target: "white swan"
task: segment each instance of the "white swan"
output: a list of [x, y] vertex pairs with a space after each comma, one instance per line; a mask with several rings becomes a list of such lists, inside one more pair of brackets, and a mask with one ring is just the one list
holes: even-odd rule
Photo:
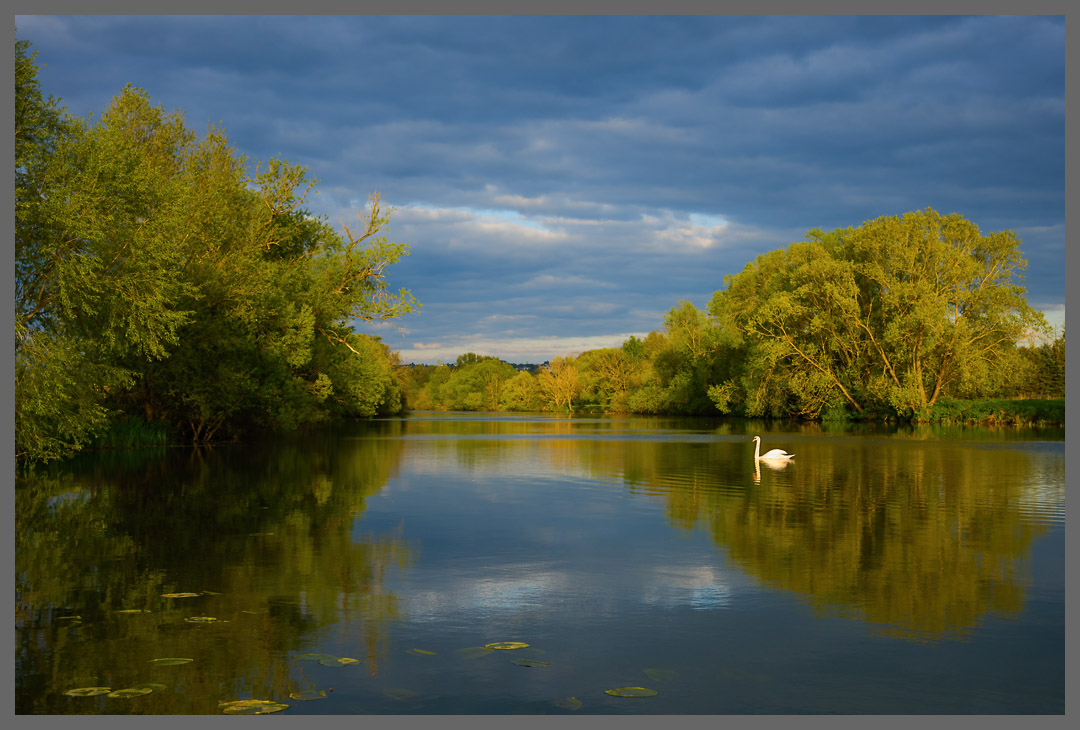
[[760, 442], [761, 440], [759, 436], [754, 436], [753, 440], [755, 443], [755, 461], [760, 460], [785, 461], [792, 458], [795, 454], [790, 454], [781, 449], [772, 449], [764, 454], [760, 454]]

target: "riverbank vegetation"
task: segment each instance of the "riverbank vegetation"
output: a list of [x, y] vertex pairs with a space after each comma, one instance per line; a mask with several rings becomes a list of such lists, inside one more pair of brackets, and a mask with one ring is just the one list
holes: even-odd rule
[[[452, 364], [418, 365], [404, 368], [403, 378], [408, 408], [420, 410], [605, 413], [656, 415], [694, 415], [756, 417], [738, 404], [730, 404], [723, 414], [708, 396], [713, 387], [702, 373], [709, 369], [703, 364], [680, 358], [667, 329], [641, 339], [632, 337], [619, 348], [593, 350], [520, 371], [499, 359], [468, 353]], [[1063, 425], [1065, 417], [1064, 380], [1064, 333], [1051, 344], [1018, 347], [1018, 366], [1004, 386], [973, 399], [940, 398], [917, 418], [905, 417], [885, 407], [861, 414], [840, 406], [818, 415], [819, 420], [894, 420], [962, 424]], [[550, 383], [561, 379], [571, 406], [557, 400]], [[769, 414], [773, 417], [807, 418], [797, 412]], [[1050, 352], [1058, 354], [1061, 359], [1046, 357]], [[676, 309], [686, 310], [686, 302]]]
[[[684, 300], [668, 312], [662, 330], [625, 341], [621, 347], [587, 351], [575, 357], [557, 358], [531, 373], [470, 353], [452, 365], [413, 367], [407, 401], [415, 408], [482, 410], [584, 410], [646, 414], [726, 415], [781, 418], [1030, 423], [1064, 423], [1065, 335], [1052, 333], [1041, 314], [1029, 306], [1019, 280], [1025, 262], [1012, 232], [985, 234], [958, 214], [944, 215], [928, 210], [872, 220], [862, 226], [825, 233], [813, 229], [803, 241], [758, 257], [716, 292], [706, 313]], [[468, 387], [486, 392], [486, 397], [471, 396]]]
[[530, 371], [472, 352], [449, 365], [407, 367], [380, 339], [357, 332], [356, 322], [389, 322], [419, 306], [408, 290], [390, 291], [387, 269], [409, 251], [384, 237], [391, 213], [373, 193], [358, 224], [337, 230], [305, 207], [317, 184], [304, 168], [276, 158], [263, 163], [243, 157], [216, 126], [199, 135], [137, 88], [123, 88], [98, 119], [74, 117], [41, 90], [28, 42], [15, 40], [15, 454], [24, 466], [66, 457], [90, 445], [121, 446], [230, 439], [248, 433], [421, 409], [632, 413], [796, 418], [1064, 422], [1064, 331], [1054, 337], [1018, 282], [1025, 264], [1018, 239], [1009, 231], [985, 234], [958, 214], [942, 215], [932, 210], [882, 217], [853, 228], [809, 232], [804, 240], [760, 256], [724, 281], [704, 312], [685, 300], [668, 311], [662, 329], [615, 346], [554, 359]]
[[181, 113], [168, 113], [137, 88], [123, 88], [98, 119], [74, 117], [40, 89], [34, 55], [25, 41], [15, 41], [15, 449], [18, 462], [29, 464], [69, 456], [101, 436], [124, 443], [140, 431], [157, 435], [173, 428], [186, 442], [228, 438], [252, 429], [290, 429], [304, 424], [401, 410], [402, 400], [395, 355], [380, 340], [355, 332], [353, 322], [388, 321], [418, 306], [408, 290], [390, 291], [387, 280], [388, 267], [408, 252], [407, 247], [382, 236], [391, 215], [373, 193], [359, 225], [338, 231], [304, 207], [316, 184], [304, 169], [277, 158], [264, 163], [250, 161], [231, 147], [222, 130], [212, 127], [200, 136], [186, 127]]

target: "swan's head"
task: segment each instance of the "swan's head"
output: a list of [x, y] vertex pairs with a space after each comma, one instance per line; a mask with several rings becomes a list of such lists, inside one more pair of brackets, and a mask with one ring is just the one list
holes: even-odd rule
[[758, 436], [754, 436], [752, 440], [755, 442], [760, 442], [760, 437]]

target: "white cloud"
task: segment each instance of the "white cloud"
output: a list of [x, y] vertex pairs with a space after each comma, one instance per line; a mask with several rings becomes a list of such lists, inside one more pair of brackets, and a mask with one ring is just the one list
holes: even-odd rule
[[587, 277], [574, 275], [561, 276], [549, 274], [541, 274], [531, 278], [522, 284], [521, 288], [532, 288], [577, 287], [582, 289], [597, 288], [615, 288], [614, 284]]
[[404, 362], [433, 364], [437, 362], [453, 363], [459, 355], [469, 352], [496, 357], [509, 362], [530, 363], [539, 364], [557, 356], [577, 355], [588, 350], [621, 346], [631, 335], [641, 338], [647, 336], [647, 331], [605, 335], [568, 337], [523, 337], [493, 338], [481, 336], [464, 336], [444, 338], [438, 342], [422, 343], [420, 347], [407, 342], [396, 348]]
[[500, 249], [539, 244], [557, 244], [566, 241], [566, 233], [549, 230], [539, 221], [512, 210], [492, 209], [483, 210], [466, 207], [441, 207], [420, 203], [410, 203], [395, 210], [392, 226], [397, 226], [403, 231], [425, 226], [452, 249], [489, 249], [494, 246]]

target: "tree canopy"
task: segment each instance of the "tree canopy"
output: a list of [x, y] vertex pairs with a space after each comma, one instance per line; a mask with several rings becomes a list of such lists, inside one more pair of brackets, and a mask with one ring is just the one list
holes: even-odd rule
[[901, 416], [918, 416], [945, 394], [962, 396], [999, 389], [1017, 367], [1017, 343], [1033, 333], [1047, 333], [1044, 317], [1029, 306], [1019, 280], [1025, 264], [1013, 232], [982, 234], [976, 225], [957, 214], [942, 215], [930, 209], [898, 216], [881, 217], [856, 228], [809, 232], [806, 240], [758, 257], [737, 275], [729, 276], [709, 306], [718, 323], [741, 337], [744, 354], [742, 373], [727, 383], [729, 392], [738, 388], [750, 416], [791, 412], [814, 416], [826, 409], [845, 406], [857, 412], [886, 408]]
[[923, 419], [941, 399], [1064, 397], [1064, 334], [1051, 344], [1029, 346], [1051, 334], [1043, 316], [1027, 304], [1019, 239], [1010, 231], [986, 233], [960, 215], [926, 210], [870, 220], [857, 227], [809, 231], [803, 240], [761, 255], [724, 281], [704, 312], [682, 300], [667, 313], [662, 329], [615, 347], [584, 352], [527, 372], [492, 357], [466, 352], [452, 365], [404, 368], [385, 342], [357, 331], [357, 322], [388, 323], [420, 306], [408, 291], [389, 288], [388, 270], [409, 248], [385, 238], [391, 212], [373, 192], [358, 221], [335, 228], [305, 207], [317, 184], [303, 167], [278, 159], [252, 161], [235, 151], [222, 129], [211, 126], [202, 136], [187, 128], [182, 114], [154, 106], [146, 92], [128, 85], [98, 117], [74, 118], [39, 86], [34, 51], [15, 39], [15, 395], [17, 460], [27, 465], [71, 455], [123, 421], [165, 425], [190, 441], [207, 441], [259, 429], [291, 429], [317, 422], [418, 409], [571, 411], [578, 407], [619, 413]]
[[[1064, 337], [1033, 347], [1051, 334], [1042, 315], [1029, 306], [1019, 278], [1025, 264], [1018, 239], [1009, 231], [985, 234], [958, 214], [942, 215], [930, 209], [899, 216], [877, 218], [855, 228], [809, 232], [804, 240], [757, 257], [716, 292], [706, 313], [682, 300], [665, 315], [663, 329], [626, 340], [621, 347], [590, 350], [571, 358], [556, 358], [535, 373], [502, 370], [501, 399], [484, 399], [475, 368], [492, 360], [469, 352], [452, 367], [414, 368], [408, 387], [410, 402], [421, 408], [562, 411], [575, 408], [621, 413], [706, 415], [728, 414], [757, 417], [926, 419], [936, 403], [949, 400], [1064, 396]], [[453, 396], [441, 383], [455, 383]]]
[[409, 252], [407, 246], [384, 238], [390, 214], [374, 192], [358, 226], [342, 225], [342, 234], [304, 208], [316, 184], [303, 168], [279, 159], [254, 164], [232, 148], [222, 130], [212, 127], [201, 137], [186, 127], [181, 112], [167, 113], [143, 91], [129, 86], [120, 92], [97, 120], [72, 118], [53, 98], [43, 96], [29, 43], [16, 40], [16, 312], [16, 452], [21, 461], [44, 461], [78, 451], [113, 418], [124, 413], [167, 422], [196, 441], [257, 426], [287, 428], [340, 416], [365, 416], [402, 407], [394, 356], [381, 342], [356, 332], [355, 322], [388, 322], [418, 306], [408, 290], [390, 291], [387, 268]]

